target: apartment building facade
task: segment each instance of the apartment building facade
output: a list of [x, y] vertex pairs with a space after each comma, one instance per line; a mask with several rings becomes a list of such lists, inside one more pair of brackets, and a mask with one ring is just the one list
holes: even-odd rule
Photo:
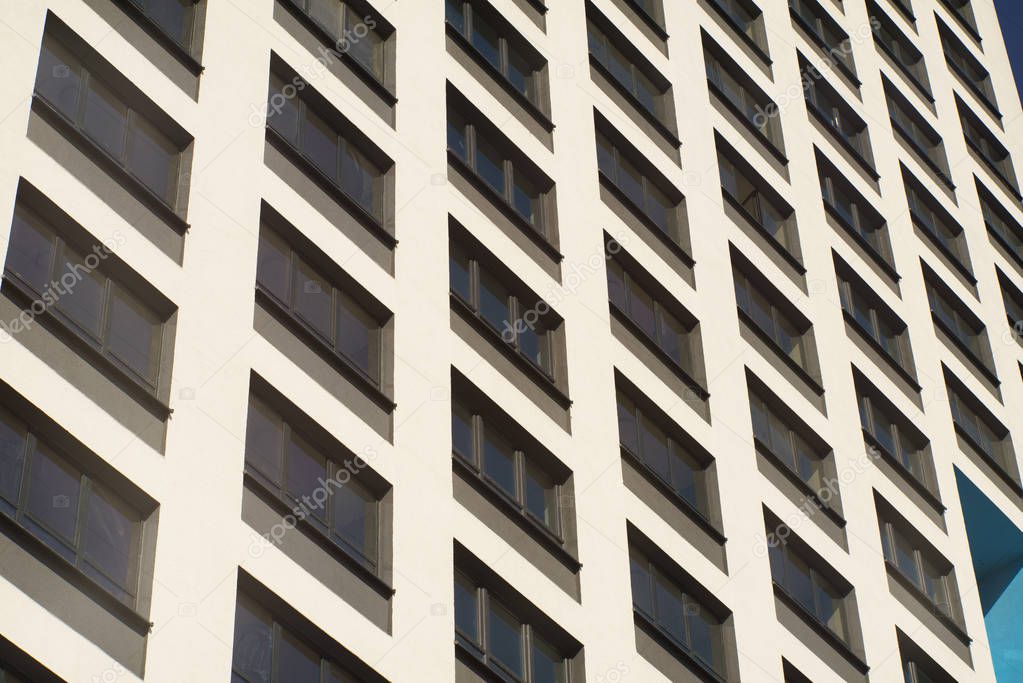
[[0, 681], [464, 682], [775, 681], [983, 682], [1023, 680], [1023, 201], [1015, 168], [1023, 152], [1023, 117], [992, 0], [9, 0], [0, 5], [0, 60], [8, 77], [0, 108]]

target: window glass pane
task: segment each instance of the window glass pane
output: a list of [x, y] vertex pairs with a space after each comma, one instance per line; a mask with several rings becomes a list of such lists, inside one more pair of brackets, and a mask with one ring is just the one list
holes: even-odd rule
[[324, 457], [302, 438], [292, 432], [288, 447], [287, 478], [287, 490], [297, 500], [302, 502], [308, 512], [322, 522], [326, 520], [326, 511], [322, 503], [325, 497], [326, 463]]
[[35, 214], [18, 207], [15, 211], [5, 269], [15, 274], [38, 293], [42, 293], [50, 285], [55, 239]]
[[136, 117], [132, 131], [128, 160], [128, 166], [132, 173], [155, 193], [169, 204], [173, 205], [177, 187], [178, 159], [179, 151], [171, 140], [146, 121]]
[[549, 338], [550, 334], [539, 322], [531, 324], [525, 320], [521, 320], [523, 327], [518, 336], [518, 344], [520, 352], [533, 363], [546, 372], [550, 372], [550, 356], [549, 352], [550, 342]]
[[499, 486], [512, 497], [516, 498], [517, 494], [514, 450], [504, 439], [492, 430], [484, 428], [483, 460], [483, 469], [486, 476]]
[[63, 256], [64, 265], [61, 276], [56, 278], [65, 284], [64, 275], [70, 275], [66, 280], [71, 282], [66, 291], [59, 299], [59, 308], [83, 329], [95, 337], [99, 337], [103, 312], [103, 301], [106, 278], [99, 273], [90, 270], [86, 263], [86, 258], [65, 245]]
[[498, 33], [494, 27], [487, 21], [477, 13], [473, 17], [473, 30], [471, 38], [472, 43], [484, 58], [488, 61], [496, 68], [500, 69], [500, 59], [499, 38]]
[[675, 586], [669, 582], [667, 578], [655, 572], [654, 582], [655, 586], [656, 613], [657, 623], [679, 642], [687, 644], [685, 629], [685, 609], [681, 591]]
[[659, 344], [662, 350], [678, 364], [688, 369], [691, 365], [689, 354], [688, 337], [687, 332], [679, 321], [659, 306]]
[[609, 46], [607, 67], [613, 78], [629, 92], [633, 92], [632, 81], [632, 73], [631, 64], [623, 54], [613, 46]]
[[921, 586], [922, 582], [917, 567], [914, 549], [906, 538], [897, 530], [893, 528], [892, 533], [894, 544], [894, 562], [899, 569], [914, 585]]
[[472, 414], [461, 405], [455, 404], [452, 409], [452, 433], [453, 451], [470, 462], [475, 462], [472, 427]]
[[791, 596], [811, 614], [816, 614], [814, 598], [814, 587], [809, 567], [798, 557], [787, 550], [786, 555], [787, 560], [785, 576], [785, 586]]
[[654, 614], [652, 586], [652, 578], [647, 560], [635, 553], [630, 553], [630, 563], [632, 598], [634, 607], [651, 618]]
[[366, 311], [348, 296], [339, 292], [337, 299], [338, 303], [337, 318], [337, 332], [336, 341], [337, 349], [376, 382], [379, 374], [379, 325]]
[[522, 627], [518, 620], [497, 603], [491, 601], [488, 616], [488, 639], [490, 652], [495, 659], [520, 678], [524, 678], [523, 646], [522, 639]]
[[460, 249], [456, 247], [452, 247], [449, 260], [450, 272], [450, 287], [451, 291], [457, 294], [465, 303], [472, 303], [470, 271], [470, 262], [468, 256]]
[[62, 46], [48, 39], [44, 44], [41, 52], [36, 84], [36, 91], [66, 117], [73, 120], [77, 118], [81, 79], [77, 60]]
[[748, 301], [751, 307], [746, 311], [751, 317], [754, 323], [771, 338], [775, 338], [773, 308], [760, 292], [756, 290], [747, 290], [749, 294]]
[[329, 33], [332, 37], [337, 38], [341, 36], [341, 17], [342, 5], [340, 0], [307, 0], [307, 14], [319, 25]]
[[639, 455], [638, 426], [636, 415], [636, 408], [632, 401], [623, 395], [619, 393], [617, 399], [617, 408], [620, 444], [636, 455]]
[[458, 114], [450, 113], [447, 123], [447, 145], [449, 150], [453, 152], [462, 160], [468, 162], [467, 124]]
[[816, 587], [818, 606], [818, 616], [835, 634], [844, 639], [845, 633], [844, 613], [842, 607], [842, 598], [832, 586], [820, 580]]
[[138, 514], [121, 501], [94, 484], [87, 499], [86, 519], [82, 542], [84, 552], [89, 563], [129, 594], [135, 593], [136, 565], [140, 551], [140, 537], [141, 527]]
[[281, 482], [283, 451], [283, 423], [280, 417], [262, 402], [254, 398], [250, 400], [247, 421], [245, 452], [246, 465], [251, 466], [275, 484], [280, 486]]
[[293, 285], [294, 307], [295, 312], [300, 316], [317, 332], [327, 341], [331, 340], [332, 292], [332, 286], [306, 263], [298, 261], [295, 270], [295, 280]]
[[667, 436], [644, 416], [641, 420], [641, 454], [644, 462], [667, 482], [670, 482], [669, 453], [669, 442]]
[[556, 487], [552, 477], [534, 463], [527, 461], [525, 473], [525, 508], [547, 526], [557, 533], [557, 504]]
[[338, 135], [322, 118], [307, 108], [303, 122], [301, 148], [304, 154], [332, 181], [338, 182]]
[[872, 434], [878, 442], [882, 448], [891, 454], [898, 454], [897, 444], [894, 430], [894, 426], [886, 417], [875, 410], [873, 424], [874, 430]]
[[934, 605], [943, 613], [951, 616], [952, 610], [947, 587], [948, 577], [928, 560], [923, 557], [923, 590]]
[[764, 445], [773, 450], [772, 445], [770, 427], [769, 415], [763, 401], [758, 397], [751, 397], [750, 401], [752, 421], [754, 434]]
[[154, 384], [157, 379], [162, 327], [161, 322], [151, 311], [133, 296], [119, 286], [111, 285], [111, 293], [109, 315], [108, 347], [112, 353], [140, 375]]
[[719, 636], [719, 625], [715, 617], [690, 598], [686, 599], [686, 608], [687, 608], [691, 650], [695, 654], [713, 669], [718, 670], [720, 664], [717, 644]]
[[271, 74], [271, 78], [267, 109], [267, 122], [270, 127], [295, 146], [298, 142], [299, 120], [299, 109], [296, 97], [297, 90], [293, 84], [286, 84], [281, 78]]
[[802, 332], [795, 325], [792, 321], [779, 315], [776, 329], [777, 335], [776, 339], [782, 351], [800, 366], [804, 365], [805, 357], [804, 359]]
[[649, 112], [656, 117], [660, 118], [661, 113], [659, 109], [661, 93], [651, 80], [637, 70], [635, 88], [635, 94], [641, 105]]
[[509, 46], [508, 55], [508, 79], [518, 92], [530, 99], [533, 99], [532, 85], [533, 77], [533, 68], [529, 61], [516, 50]]
[[320, 670], [321, 666], [320, 657], [288, 631], [282, 631], [278, 651], [277, 673], [280, 680], [290, 683], [320, 683]]
[[597, 155], [598, 169], [609, 179], [613, 182], [617, 183], [616, 163], [613, 148], [608, 140], [601, 135], [597, 134]]
[[252, 683], [270, 683], [272, 655], [273, 651], [271, 620], [269, 614], [240, 595], [236, 610], [232, 670], [246, 681]]
[[456, 630], [462, 633], [474, 643], [479, 643], [479, 633], [477, 591], [474, 585], [463, 576], [456, 572], [454, 588], [455, 622]]
[[260, 232], [257, 262], [257, 283], [278, 298], [282, 303], [290, 304], [290, 263], [291, 251], [287, 244], [275, 234], [263, 228]]
[[513, 172], [513, 204], [517, 212], [533, 225], [538, 225], [540, 220], [541, 194], [535, 183], [520, 173]]
[[493, 145], [477, 136], [476, 170], [482, 179], [501, 195], [505, 197], [505, 180], [502, 156]]
[[123, 157], [125, 145], [127, 121], [127, 107], [112, 91], [95, 78], [91, 78], [86, 93], [82, 125], [85, 132], [106, 151], [118, 160]]
[[458, 30], [460, 34], [465, 34], [465, 21], [463, 0], [445, 0], [445, 11], [446, 21]]
[[511, 341], [510, 330], [509, 293], [505, 287], [486, 271], [481, 271], [480, 286], [480, 314], [486, 322], [502, 333], [506, 341]]
[[703, 494], [702, 469], [696, 461], [677, 443], [671, 441], [671, 483], [674, 490], [698, 510], [705, 510], [705, 502]]
[[45, 444], [38, 443], [29, 468], [27, 511], [34, 521], [44, 526], [44, 540], [56, 550], [66, 555], [68, 549], [58, 544], [54, 544], [50, 532], [70, 544], [74, 542], [80, 491], [81, 473], [59, 459]]
[[612, 260], [607, 260], [607, 272], [609, 296], [610, 302], [623, 312], [628, 313], [628, 308], [626, 294], [626, 285], [624, 272], [620, 264], [616, 261]]
[[639, 171], [626, 161], [622, 160], [619, 167], [619, 173], [617, 179], [619, 185], [619, 189], [641, 210], [645, 210], [643, 183], [643, 178]]
[[349, 143], [345, 143], [342, 148], [341, 164], [342, 186], [351, 197], [370, 214], [375, 216], [379, 216], [379, 202], [377, 202], [376, 181], [381, 174], [374, 164], [353, 146]]
[[352, 479], [338, 487], [333, 487], [331, 495], [331, 501], [333, 508], [333, 533], [363, 554], [370, 563], [375, 564], [376, 560], [377, 530], [377, 501], [370, 491], [357, 480]]
[[653, 298], [644, 291], [630, 281], [629, 292], [629, 315], [632, 321], [652, 340], [657, 341], [657, 329]]
[[[13, 505], [17, 503], [24, 466], [27, 432], [25, 426], [4, 410], [0, 409], [0, 498]], [[0, 504], [0, 509], [8, 509]]]
[[532, 683], [565, 683], [565, 665], [564, 660], [554, 647], [550, 645], [534, 634], [532, 652]]

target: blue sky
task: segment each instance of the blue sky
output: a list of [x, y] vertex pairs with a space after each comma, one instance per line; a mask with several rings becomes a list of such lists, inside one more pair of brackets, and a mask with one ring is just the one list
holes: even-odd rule
[[1017, 84], [1023, 99], [1023, 0], [994, 0], [997, 8], [999, 19]]

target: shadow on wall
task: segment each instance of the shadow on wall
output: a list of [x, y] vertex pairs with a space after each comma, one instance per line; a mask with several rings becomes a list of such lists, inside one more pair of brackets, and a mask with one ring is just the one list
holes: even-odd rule
[[994, 505], [963, 473], [956, 469], [957, 484], [965, 520], [968, 539], [996, 676], [999, 682], [1023, 682], [1023, 610], [1023, 532]]

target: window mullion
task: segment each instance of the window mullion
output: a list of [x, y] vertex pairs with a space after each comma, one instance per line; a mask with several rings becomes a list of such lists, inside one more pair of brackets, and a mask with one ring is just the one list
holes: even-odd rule
[[280, 663], [279, 648], [282, 637], [280, 624], [275, 620], [273, 620], [271, 630], [271, 683], [282, 683], [281, 679], [279, 675], [278, 667]]
[[78, 504], [76, 512], [75, 529], [73, 544], [73, 548], [75, 555], [75, 566], [81, 570], [84, 561], [84, 557], [82, 537], [84, 532], [85, 521], [87, 505], [92, 492], [92, 486], [91, 481], [84, 473], [79, 476], [80, 490]]

